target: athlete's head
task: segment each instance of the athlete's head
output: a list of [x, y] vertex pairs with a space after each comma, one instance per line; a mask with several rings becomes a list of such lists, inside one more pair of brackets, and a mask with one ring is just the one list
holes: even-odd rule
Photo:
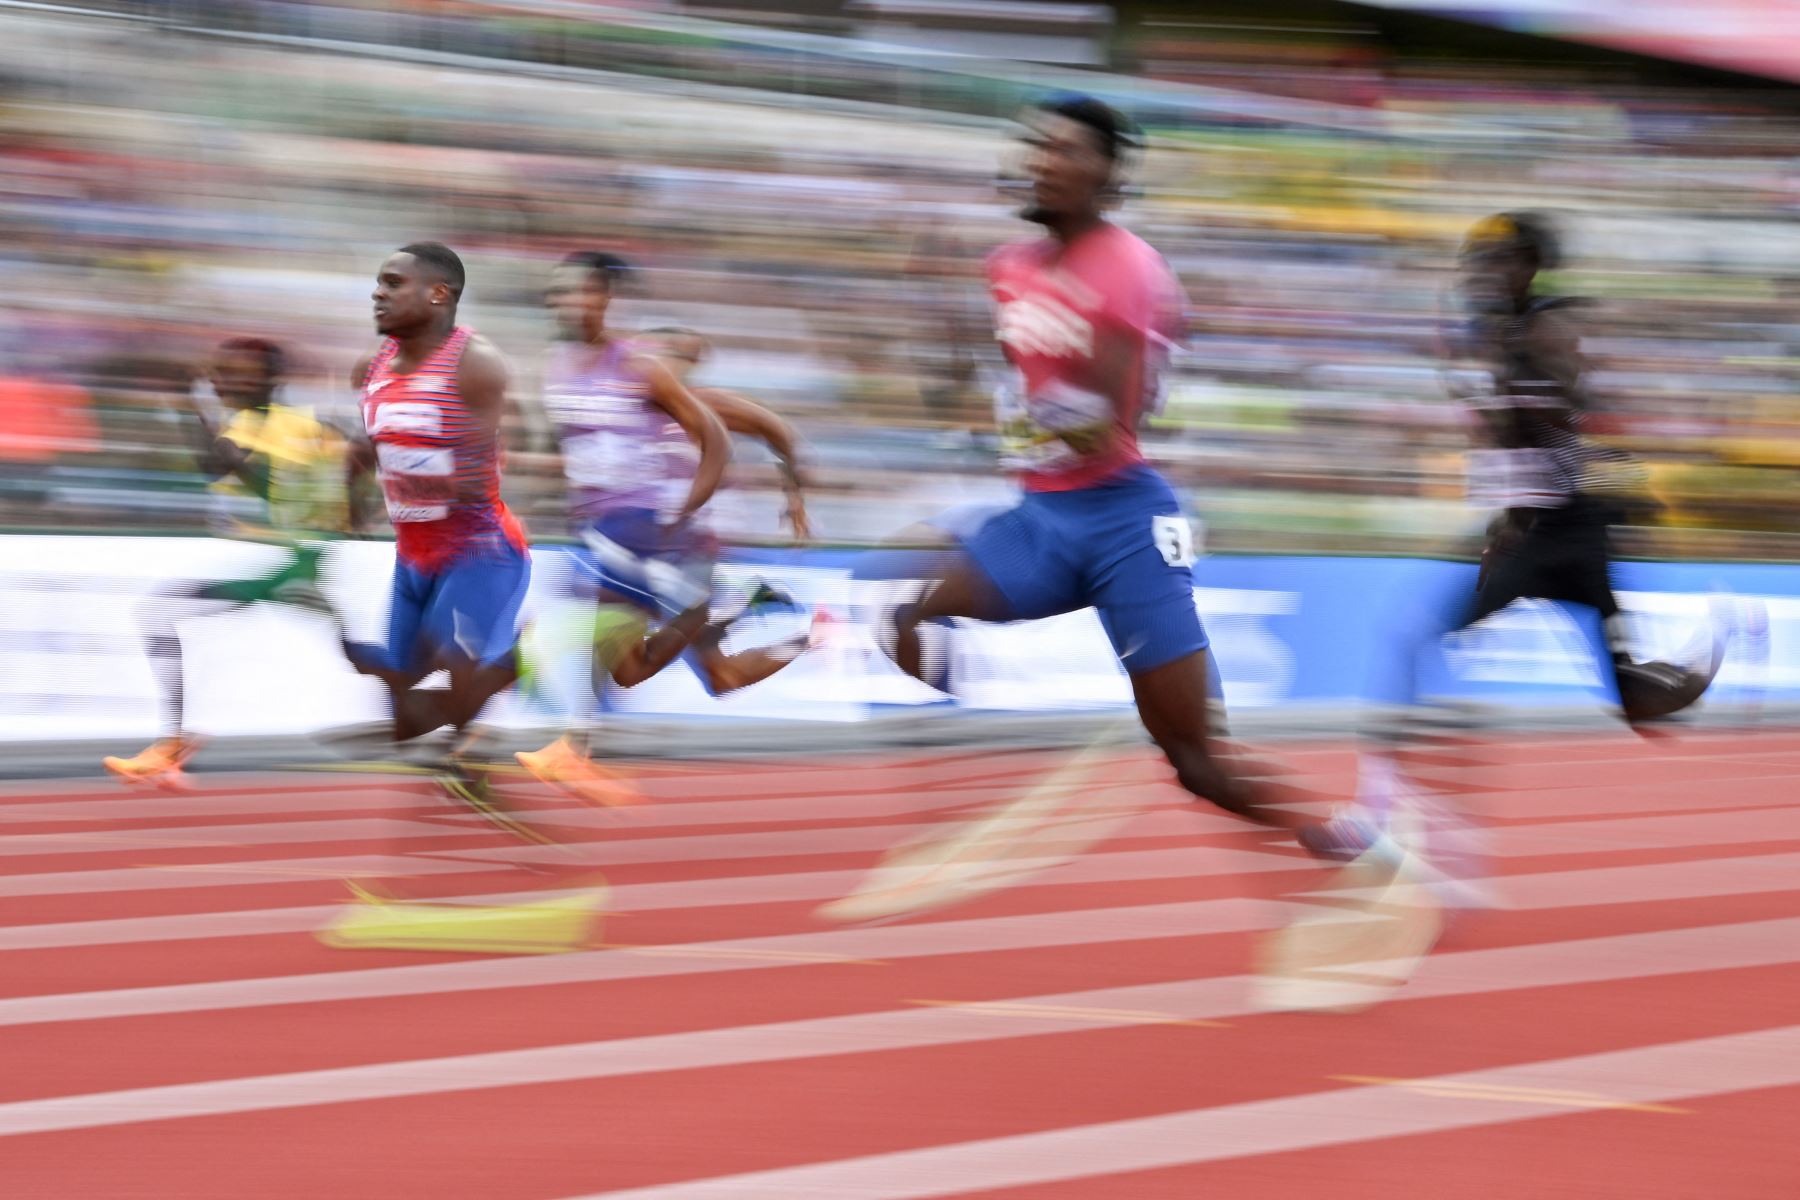
[[1134, 127], [1122, 114], [1095, 98], [1069, 94], [1043, 101], [1021, 115], [1026, 149], [1023, 167], [1030, 193], [1021, 215], [1029, 220], [1045, 224], [1097, 216], [1116, 191], [1123, 172], [1124, 160], [1138, 140]]
[[437, 242], [416, 242], [403, 247], [388, 258], [379, 271], [373, 297], [376, 330], [384, 335], [400, 336], [423, 331], [440, 320], [454, 320], [456, 308], [465, 285], [464, 265], [456, 252]]
[[1462, 288], [1466, 300], [1477, 313], [1511, 312], [1529, 296], [1532, 283], [1539, 270], [1553, 269], [1560, 264], [1560, 244], [1548, 219], [1537, 213], [1516, 212], [1493, 215], [1477, 223], [1466, 238], [1461, 252]]
[[677, 325], [666, 325], [647, 330], [643, 336], [653, 353], [664, 362], [677, 378], [684, 381], [704, 359], [710, 348], [707, 338], [691, 328]]
[[606, 314], [617, 289], [632, 275], [632, 268], [625, 260], [616, 255], [600, 251], [580, 251], [568, 255], [554, 271], [545, 301], [555, 314], [562, 334], [567, 338], [591, 341], [598, 339], [606, 330]]
[[209, 375], [214, 391], [227, 407], [240, 410], [267, 406], [285, 373], [285, 355], [278, 343], [259, 337], [241, 336], [227, 339], [214, 352], [209, 368]]

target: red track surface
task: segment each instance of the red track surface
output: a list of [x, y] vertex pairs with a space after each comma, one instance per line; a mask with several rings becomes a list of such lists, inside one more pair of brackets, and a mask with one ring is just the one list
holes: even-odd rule
[[[11, 787], [0, 798], [0, 1197], [414, 1197], [538, 1200], [606, 1194], [683, 1197], [1289, 1198], [1629, 1197], [1633, 1200], [1793, 1200], [1800, 1180], [1800, 736], [1770, 733], [1641, 742], [1624, 735], [1488, 745], [1449, 778], [1493, 827], [1501, 889], [1515, 907], [1457, 921], [1415, 983], [1385, 1005], [1352, 1018], [1255, 1013], [1244, 978], [1256, 943], [1323, 874], [1276, 838], [1186, 804], [1148, 755], [1124, 751], [1097, 770], [1152, 805], [1087, 855], [984, 898], [874, 927], [828, 926], [813, 910], [849, 889], [885, 848], [947, 818], [1017, 794], [1059, 764], [1050, 754], [970, 752], [781, 764], [644, 768], [654, 806], [604, 815], [517, 790], [587, 857], [585, 868], [535, 875], [511, 864], [528, 851], [405, 778], [307, 774], [201, 777], [202, 793], [180, 798], [87, 782]], [[601, 950], [510, 958], [326, 948], [312, 934], [345, 899], [343, 859], [413, 895], [464, 896], [573, 885], [600, 869], [617, 892]], [[1348, 790], [1348, 753], [1319, 748], [1290, 755], [1327, 790]]]

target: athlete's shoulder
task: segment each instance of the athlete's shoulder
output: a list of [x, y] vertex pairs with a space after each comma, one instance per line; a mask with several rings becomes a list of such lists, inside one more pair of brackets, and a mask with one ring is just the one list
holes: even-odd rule
[[465, 381], [498, 378], [504, 380], [508, 373], [508, 364], [504, 355], [494, 343], [483, 335], [472, 330], [467, 330], [459, 364], [459, 375]]
[[373, 372], [391, 356], [395, 343], [392, 338], [383, 337], [372, 347], [360, 356], [353, 369], [351, 379], [353, 387], [361, 390], [371, 381]]
[[1123, 227], [1108, 224], [1100, 242], [1104, 259], [1108, 260], [1115, 272], [1125, 277], [1161, 286], [1174, 277], [1173, 271], [1165, 257], [1153, 246], [1139, 235]]
[[1035, 238], [1004, 244], [991, 250], [986, 258], [985, 267], [987, 278], [992, 282], [1019, 271], [1030, 269], [1042, 261], [1045, 238]]

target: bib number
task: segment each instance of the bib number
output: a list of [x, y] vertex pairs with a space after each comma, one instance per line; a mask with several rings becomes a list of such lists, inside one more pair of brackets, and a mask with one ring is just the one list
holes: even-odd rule
[[439, 521], [449, 516], [455, 495], [454, 454], [449, 449], [408, 447], [380, 443], [377, 447], [378, 472], [390, 521], [397, 524]]
[[1172, 515], [1158, 515], [1151, 518], [1152, 539], [1167, 564], [1172, 567], [1184, 568], [1191, 567], [1196, 559], [1195, 536], [1189, 521], [1184, 517]]

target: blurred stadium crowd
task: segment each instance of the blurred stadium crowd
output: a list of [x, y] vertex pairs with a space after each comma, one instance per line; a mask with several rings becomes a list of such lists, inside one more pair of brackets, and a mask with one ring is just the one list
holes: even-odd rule
[[[207, 347], [229, 333], [267, 334], [294, 348], [292, 391], [354, 421], [347, 369], [370, 342], [369, 277], [389, 249], [420, 237], [451, 243], [471, 266], [466, 317], [514, 358], [518, 388], [508, 497], [539, 535], [561, 532], [561, 489], [533, 397], [550, 326], [540, 300], [551, 265], [572, 248], [611, 249], [642, 268], [621, 321], [695, 326], [714, 342], [705, 378], [761, 398], [791, 416], [807, 438], [816, 528], [829, 541], [875, 540], [944, 505], [1001, 496], [986, 417], [994, 360], [979, 273], [984, 250], [1021, 232], [995, 186], [1012, 108], [1067, 70], [904, 52], [877, 42], [575, 4], [118, 3], [105, 16], [0, 6], [0, 472], [0, 527], [197, 529], [208, 509], [180, 402]], [[1137, 113], [1151, 137], [1125, 218], [1168, 255], [1188, 286], [1191, 334], [1149, 444], [1207, 522], [1215, 549], [1429, 551], [1468, 525], [1461, 471], [1466, 435], [1441, 374], [1456, 242], [1473, 218], [1527, 206], [1559, 216], [1572, 258], [1558, 285], [1597, 298], [1584, 317], [1607, 436], [1643, 455], [1662, 506], [1632, 548], [1684, 557], [1798, 558], [1800, 279], [1800, 123], [1770, 94], [1512, 59], [1384, 57], [1351, 31], [1285, 35], [1142, 19], [1107, 29], [1108, 74], [1082, 73], [1083, 84]], [[727, 531], [773, 537], [780, 505], [773, 468], [745, 453]]]

